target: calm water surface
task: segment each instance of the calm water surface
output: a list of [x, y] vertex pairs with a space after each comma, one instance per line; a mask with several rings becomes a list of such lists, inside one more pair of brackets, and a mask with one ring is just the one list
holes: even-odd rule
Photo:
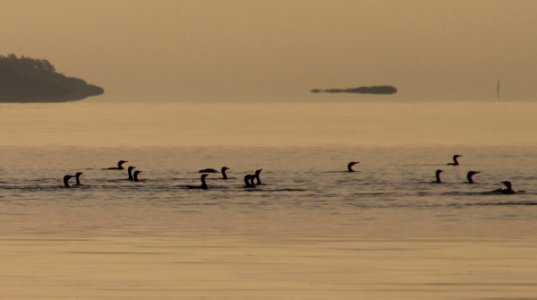
[[[15, 140], [7, 130], [1, 133], [6, 143], [1, 147], [0, 166], [0, 299], [13, 299], [383, 299], [534, 299], [537, 294], [537, 187], [537, 148], [523, 136], [511, 137], [515, 145], [497, 145], [481, 135], [474, 146], [458, 146], [454, 137], [451, 145], [409, 146], [405, 144], [374, 146], [375, 141], [401, 134], [400, 139], [424, 140], [435, 132], [420, 131], [411, 135], [403, 128], [388, 134], [381, 128], [364, 136], [366, 147], [344, 142], [369, 121], [358, 120], [346, 125], [325, 125], [329, 128], [344, 127], [349, 131], [337, 131], [337, 145], [315, 144], [315, 135], [304, 126], [288, 133], [279, 132], [278, 125], [269, 126], [248, 146], [249, 129], [237, 132], [228, 145], [208, 145], [189, 133], [190, 128], [154, 134], [152, 141], [157, 145], [106, 143], [113, 140], [98, 124], [95, 132], [79, 122], [69, 128], [68, 119], [29, 128], [14, 128], [21, 132]], [[188, 190], [185, 186], [199, 183], [198, 168], [229, 166], [230, 180], [221, 180], [218, 174], [209, 175], [209, 190]], [[104, 170], [123, 158], [142, 171], [140, 183], [128, 182], [126, 171]], [[254, 190], [243, 189], [242, 176], [262, 167], [263, 184]], [[62, 187], [62, 176], [77, 171], [84, 172], [81, 187], [66, 189]], [[525, 190], [517, 195], [489, 194], [504, 180], [512, 180], [515, 190]], [[263, 146], [262, 138], [276, 139], [279, 133], [285, 137], [276, 147]], [[479, 170], [475, 185], [465, 184], [467, 170]], [[462, 153], [461, 165], [456, 167], [446, 165], [454, 153]], [[432, 183], [436, 168], [444, 169], [443, 184]], [[347, 161], [360, 160], [353, 173], [345, 172]], [[219, 136], [219, 131], [205, 128], [208, 138]], [[47, 140], [68, 141], [60, 146], [47, 145]], [[96, 145], [83, 143], [86, 131]], [[136, 130], [122, 128], [121, 133], [136, 135]], [[501, 136], [519, 127], [509, 124]], [[163, 142], [167, 136], [174, 136], [173, 145]], [[17, 122], [11, 106], [11, 113], [1, 113]], [[517, 124], [532, 124], [528, 118], [521, 118]], [[293, 146], [290, 141], [298, 138], [302, 146]], [[38, 108], [30, 106], [30, 112], [37, 114]], [[185, 134], [185, 145], [181, 145], [181, 133]], [[106, 115], [101, 122], [111, 122]]]

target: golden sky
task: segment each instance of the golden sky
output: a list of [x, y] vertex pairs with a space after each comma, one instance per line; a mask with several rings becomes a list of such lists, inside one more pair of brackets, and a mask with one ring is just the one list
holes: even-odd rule
[[315, 96], [308, 93], [311, 88], [349, 87], [361, 85], [392, 84], [399, 88], [398, 99], [495, 99], [496, 80], [502, 80], [502, 94], [505, 99], [535, 99], [537, 94], [537, 1], [529, 0], [476, 0], [416, 1], [412, 0], [330, 1], [254, 1], [250, 0], [216, 1], [67, 0], [3, 0], [1, 5], [0, 52], [49, 59], [60, 72], [85, 79], [106, 88], [106, 99], [177, 100], [200, 99], [245, 99], [262, 101], [270, 99], [307, 99]]

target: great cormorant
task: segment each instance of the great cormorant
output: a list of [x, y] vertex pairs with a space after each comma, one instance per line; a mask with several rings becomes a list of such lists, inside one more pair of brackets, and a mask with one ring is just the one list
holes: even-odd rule
[[[230, 169], [229, 168], [225, 166], [223, 166], [220, 171], [222, 175], [222, 179], [227, 180], [228, 178], [226, 171]], [[197, 172], [201, 173], [217, 173], [219, 172], [215, 169], [211, 168], [206, 168], [208, 169], [202, 169]]]
[[128, 179], [129, 181], [133, 181], [134, 180], [132, 172], [134, 168], [135, 169], [137, 167], [133, 166], [129, 166], [127, 170], [128, 170], [128, 177], [129, 175]]
[[202, 174], [200, 178], [201, 182], [201, 185], [197, 186], [189, 185], [186, 186], [186, 188], [193, 189], [208, 189], [208, 187], [205, 180], [208, 175], [209, 174]]
[[262, 184], [260, 178], [260, 173], [261, 173], [263, 169], [258, 169], [255, 171], [255, 175], [252, 175], [253, 178], [254, 176], [256, 180], [256, 184], [258, 185], [261, 185]]
[[361, 163], [358, 161], [353, 161], [349, 162], [347, 166], [348, 172], [354, 172], [353, 168], [352, 167], [356, 164]]
[[442, 183], [440, 176], [440, 174], [444, 171], [440, 169], [437, 169], [435, 173], [436, 180], [435, 183]]
[[456, 154], [454, 156], [453, 154], [452, 160], [453, 158], [453, 162], [448, 163], [445, 165], [457, 166], [459, 165], [458, 158], [461, 157], [462, 157], [462, 155]]
[[133, 173], [133, 181], [135, 182], [139, 182], [138, 178], [138, 174], [142, 172], [143, 171], [137, 170], [136, 169]]
[[506, 187], [504, 188], [500, 188], [495, 191], [497, 191], [503, 194], [515, 194], [516, 192], [512, 189], [512, 185], [510, 181], [502, 181], [501, 183]]
[[479, 171], [468, 171], [467, 174], [467, 179], [469, 184], [471, 184], [476, 183], [474, 182], [472, 177], [476, 174], [482, 173]]
[[226, 173], [226, 172], [229, 168], [225, 166], [224, 165], [221, 169], [222, 179], [227, 180], [228, 178], [227, 174]]
[[117, 167], [111, 167], [106, 169], [109, 170], [122, 170], [124, 169], [123, 164], [129, 161], [125, 160], [119, 160], [117, 163]]
[[68, 188], [70, 187], [69, 183], [69, 179], [70, 179], [74, 176], [70, 175], [65, 175], [63, 179], [64, 187]]
[[253, 183], [253, 179], [256, 177], [253, 175], [245, 175], [244, 178], [245, 188], [254, 188], [256, 187], [254, 181]]
[[81, 185], [80, 180], [80, 176], [84, 173], [82, 172], [77, 172], [75, 175], [76, 181], [76, 185], [79, 186]]

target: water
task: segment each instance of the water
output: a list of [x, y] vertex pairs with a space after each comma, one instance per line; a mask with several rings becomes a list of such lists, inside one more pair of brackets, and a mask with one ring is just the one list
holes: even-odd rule
[[[524, 114], [512, 114], [506, 127], [495, 125], [499, 135], [510, 142], [501, 144], [488, 132], [475, 137], [475, 145], [456, 143], [472, 139], [465, 132], [455, 137], [446, 135], [442, 142], [422, 143], [437, 130], [447, 134], [449, 126], [458, 130], [470, 124], [470, 113], [459, 122], [411, 132], [394, 125], [391, 131], [368, 124], [374, 118], [344, 119], [348, 124], [339, 124], [337, 115], [330, 117], [318, 143], [310, 127], [301, 125], [288, 132], [280, 130], [292, 122], [292, 114], [282, 116], [279, 123], [243, 129], [240, 125], [248, 118], [269, 121], [282, 108], [270, 107], [268, 118], [252, 106], [219, 118], [216, 109], [208, 114], [214, 118], [200, 128], [183, 127], [185, 120], [174, 121], [177, 115], [193, 119], [193, 110], [148, 107], [155, 130], [117, 126], [111, 136], [106, 130], [121, 106], [104, 110], [101, 119], [97, 118], [100, 104], [53, 108], [49, 106], [10, 107], [1, 112], [5, 130], [0, 134], [6, 142], [0, 148], [0, 298], [14, 299], [326, 299], [533, 299], [537, 293], [537, 233], [536, 146], [527, 134], [515, 135], [518, 129], [535, 122], [528, 117], [535, 109], [528, 103]], [[209, 190], [189, 190], [184, 186], [199, 184], [198, 168], [229, 166], [228, 174], [236, 179], [223, 181], [217, 173], [208, 177]], [[115, 165], [118, 159], [125, 159], [142, 171], [139, 184], [126, 180], [126, 171], [102, 170]], [[242, 176], [262, 167], [262, 185], [254, 190], [243, 189]], [[62, 188], [63, 175], [83, 171], [81, 188]], [[514, 189], [526, 191], [513, 195], [489, 194], [504, 180], [512, 180]], [[27, 112], [35, 119], [68, 116], [25, 128], [13, 124], [24, 126]], [[307, 117], [297, 117], [303, 121], [332, 114], [306, 105]], [[368, 108], [367, 104], [343, 105], [332, 110], [341, 112]], [[475, 185], [464, 184], [467, 170], [479, 170]], [[395, 114], [398, 120], [417, 118], [409, 107]], [[463, 155], [460, 167], [446, 166], [455, 152]], [[444, 169], [443, 184], [432, 183], [436, 168]], [[347, 161], [360, 160], [354, 173], [345, 172]], [[87, 123], [83, 110], [101, 122]], [[215, 126], [223, 120], [238, 131]], [[365, 139], [364, 146], [351, 139], [354, 135]], [[393, 110], [374, 104], [376, 111]], [[371, 129], [366, 135], [359, 135], [364, 126]], [[241, 116], [247, 109], [256, 116]], [[502, 110], [494, 105], [488, 112]], [[219, 141], [210, 146], [206, 139]], [[323, 140], [332, 131], [332, 140]], [[475, 105], [474, 112], [483, 108]]]
[[[349, 299], [360, 296], [387, 298], [468, 298], [535, 293], [535, 234], [537, 227], [537, 192], [534, 188], [537, 148], [460, 148], [462, 166], [447, 166], [453, 149], [434, 148], [278, 147], [223, 147], [59, 148], [4, 147], [0, 175], [0, 214], [3, 258], [2, 285], [6, 298], [111, 298], [184, 298], [277, 299], [288, 298], [323, 299], [337, 293], [337, 299]], [[232, 180], [218, 180], [219, 174], [210, 174], [209, 190], [187, 190], [184, 186], [199, 183], [198, 169], [208, 167], [218, 168], [223, 164], [229, 167]], [[142, 170], [140, 183], [126, 181], [126, 171], [101, 170], [119, 159], [127, 159]], [[242, 176], [263, 167], [262, 179], [265, 184], [254, 190], [243, 189]], [[62, 188], [62, 176], [77, 170], [84, 171], [82, 187], [69, 189]], [[507, 179], [513, 181], [515, 189], [526, 192], [514, 195], [493, 195], [484, 193], [500, 186], [498, 182]], [[475, 185], [464, 184], [468, 169], [480, 170]], [[433, 184], [435, 168], [444, 168], [444, 184]], [[345, 172], [347, 160], [361, 160], [354, 173]]]

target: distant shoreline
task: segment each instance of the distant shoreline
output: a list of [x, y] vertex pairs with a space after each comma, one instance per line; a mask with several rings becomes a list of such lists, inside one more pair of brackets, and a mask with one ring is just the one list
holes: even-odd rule
[[393, 94], [397, 93], [397, 88], [393, 86], [389, 85], [381, 85], [377, 86], [362, 86], [354, 88], [349, 88], [339, 89], [335, 88], [329, 89], [312, 89], [310, 93], [346, 93], [369, 94]]
[[90, 84], [80, 78], [69, 77], [56, 72], [55, 68], [48, 60], [30, 58], [22, 56], [18, 57], [13, 54], [6, 56], [0, 56], [0, 103], [44, 103], [65, 102], [81, 100], [91, 96], [96, 96], [104, 93], [104, 88]]

